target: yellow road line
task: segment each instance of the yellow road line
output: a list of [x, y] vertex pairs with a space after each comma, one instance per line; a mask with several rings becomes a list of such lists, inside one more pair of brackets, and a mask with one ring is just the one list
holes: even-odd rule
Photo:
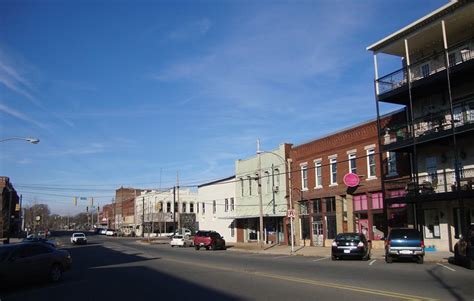
[[236, 272], [251, 275], [275, 279], [288, 281], [322, 287], [326, 287], [335, 289], [353, 291], [366, 294], [383, 296], [402, 300], [421, 301], [434, 301], [435, 299], [424, 297], [400, 293], [375, 289], [365, 288], [334, 283], [307, 279], [270, 273], [254, 271], [249, 271], [219, 266], [215, 266], [186, 261], [167, 258], [160, 258], [163, 260], [203, 268], [229, 272]]

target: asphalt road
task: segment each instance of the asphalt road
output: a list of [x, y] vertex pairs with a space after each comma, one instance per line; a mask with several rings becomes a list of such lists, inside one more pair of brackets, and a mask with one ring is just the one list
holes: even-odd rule
[[0, 293], [0, 301], [57, 300], [183, 300], [352, 300], [474, 300], [474, 271], [453, 265], [425, 264], [421, 265], [409, 262], [386, 264], [381, 260], [361, 261], [332, 261], [328, 258], [254, 254], [229, 250], [225, 251], [196, 251], [192, 248], [172, 248], [167, 245], [145, 245], [137, 243], [135, 239], [98, 236], [89, 235], [89, 244], [84, 246], [69, 246], [67, 235], [58, 238], [67, 244], [63, 247], [71, 253], [73, 260], [73, 269], [65, 274], [62, 282], [54, 285], [43, 283], [25, 285]]

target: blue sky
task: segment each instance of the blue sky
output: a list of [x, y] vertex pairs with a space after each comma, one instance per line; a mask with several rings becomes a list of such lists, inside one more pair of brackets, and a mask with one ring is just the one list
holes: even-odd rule
[[0, 137], [31, 136], [42, 140], [38, 145], [15, 141], [0, 143], [0, 175], [9, 176], [26, 204], [45, 202], [56, 212], [63, 214], [84, 211], [85, 201], [76, 207], [72, 206], [72, 196], [94, 196], [97, 203], [105, 204], [110, 201], [116, 188], [122, 185], [143, 188], [167, 187], [174, 185], [178, 169], [182, 185], [194, 184], [234, 174], [234, 160], [254, 155], [256, 138], [261, 138], [262, 149], [273, 149], [283, 142], [298, 144], [337, 130], [375, 117], [372, 55], [365, 50], [367, 46], [448, 2], [445, 1], [246, 1], [7, 1], [0, 1]]

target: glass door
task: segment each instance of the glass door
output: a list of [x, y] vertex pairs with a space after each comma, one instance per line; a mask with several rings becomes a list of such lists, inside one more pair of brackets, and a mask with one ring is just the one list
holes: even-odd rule
[[323, 226], [322, 221], [315, 221], [317, 222], [313, 222], [313, 244], [316, 246], [323, 246], [324, 241], [323, 232]]

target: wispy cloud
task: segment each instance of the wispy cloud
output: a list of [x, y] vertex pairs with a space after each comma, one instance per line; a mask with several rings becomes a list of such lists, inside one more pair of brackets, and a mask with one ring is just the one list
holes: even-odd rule
[[44, 124], [30, 117], [25, 114], [7, 106], [1, 103], [0, 104], [0, 111], [1, 111], [9, 115], [21, 120], [37, 126], [44, 129], [48, 129], [48, 127]]
[[57, 156], [78, 155], [89, 155], [93, 154], [102, 153], [106, 151], [106, 147], [104, 144], [100, 143], [91, 143], [90, 145], [67, 149], [66, 150], [54, 151], [49, 154], [52, 155]]
[[199, 20], [185, 24], [180, 27], [173, 30], [167, 35], [167, 40], [178, 41], [185, 41], [198, 39], [206, 35], [211, 28], [212, 24], [208, 18], [204, 18]]

